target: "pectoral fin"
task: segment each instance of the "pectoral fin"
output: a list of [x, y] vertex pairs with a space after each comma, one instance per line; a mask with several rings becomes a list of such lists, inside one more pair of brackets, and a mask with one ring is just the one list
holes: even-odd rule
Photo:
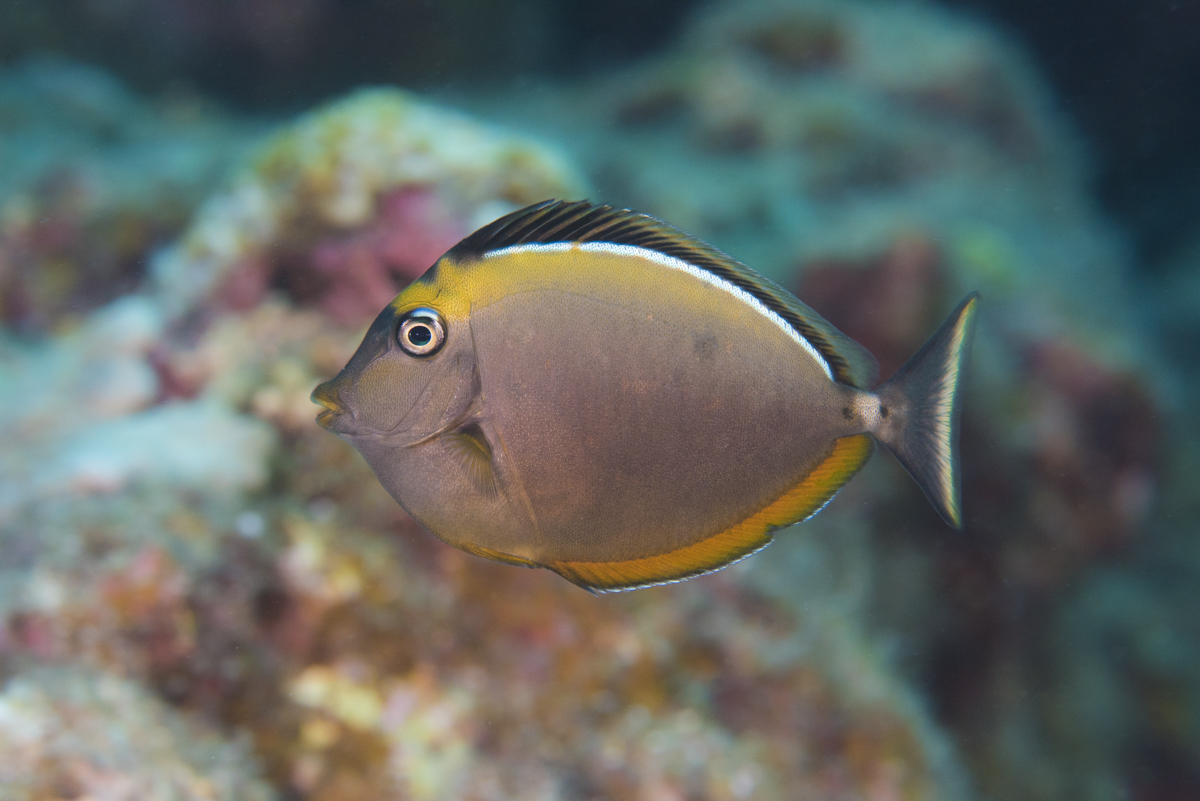
[[440, 437], [447, 445], [454, 456], [459, 462], [474, 487], [487, 498], [494, 498], [498, 492], [498, 488], [494, 460], [494, 451], [485, 434], [478, 422], [470, 422], [449, 433], [444, 434]]
[[467, 553], [494, 561], [509, 565], [531, 568], [538, 568], [543, 566], [538, 563], [528, 559], [499, 551], [469, 544], [461, 544], [456, 546]]

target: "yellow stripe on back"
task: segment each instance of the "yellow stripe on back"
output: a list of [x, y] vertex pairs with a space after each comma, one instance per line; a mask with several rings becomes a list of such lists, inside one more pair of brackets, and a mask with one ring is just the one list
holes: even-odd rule
[[761, 549], [771, 542], [773, 531], [808, 518], [820, 510], [863, 465], [873, 452], [873, 441], [869, 435], [858, 435], [837, 440], [828, 456], [795, 486], [775, 501], [736, 525], [702, 541], [668, 553], [631, 560], [608, 562], [553, 562], [545, 566], [577, 585], [599, 592], [618, 591], [682, 580], [720, 569]]

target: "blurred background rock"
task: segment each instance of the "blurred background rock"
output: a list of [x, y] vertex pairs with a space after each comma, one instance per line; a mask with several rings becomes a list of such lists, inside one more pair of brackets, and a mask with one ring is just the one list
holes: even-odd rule
[[[9, 61], [47, 49], [107, 67], [139, 91], [200, 93], [247, 110], [299, 109], [360, 84], [393, 83], [421, 90], [596, 72], [654, 52], [679, 33], [700, 0], [609, 0], [603, 3], [549, 0], [402, 2], [395, 0], [250, 0], [236, 4], [214, 0], [9, 0], [0, 11], [0, 59]], [[1193, 0], [1162, 0], [1040, 3], [1035, 0], [941, 0], [944, 5], [976, 14], [1016, 37], [1036, 58], [1057, 99], [1086, 137], [1096, 190], [1106, 207], [1122, 220], [1145, 259], [1141, 267], [1158, 267], [1186, 238], [1200, 207], [1200, 158], [1192, 144], [1200, 137], [1200, 91], [1192, 77], [1200, 72], [1200, 52], [1193, 35], [1200, 25], [1200, 4]]]
[[[0, 798], [1005, 799], [1169, 800], [1200, 797], [1200, 549], [1196, 401], [1200, 399], [1198, 99], [1200, 1], [1080, 4], [784, 1], [643, 3], [128, 0], [14, 0], [0, 5], [0, 384], [11, 405], [0, 447]], [[617, 597], [592, 598], [550, 574], [493, 565], [442, 546], [407, 520], [348, 446], [315, 427], [308, 391], [343, 364], [378, 307], [461, 236], [503, 212], [549, 196], [589, 197], [661, 215], [787, 285], [895, 370], [966, 290], [981, 289], [985, 301], [967, 389], [964, 441], [966, 531], [946, 530], [897, 466], [880, 457], [819, 518], [781, 536], [767, 554], [712, 577]]]

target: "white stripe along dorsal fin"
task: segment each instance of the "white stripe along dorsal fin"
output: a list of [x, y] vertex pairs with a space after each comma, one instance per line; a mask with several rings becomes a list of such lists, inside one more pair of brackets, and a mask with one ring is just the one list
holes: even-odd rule
[[701, 281], [728, 293], [767, 318], [807, 352], [821, 368], [830, 380], [834, 380], [834, 375], [827, 360], [808, 340], [778, 314], [765, 306], [759, 299], [727, 280], [711, 272], [674, 257], [647, 248], [607, 242], [585, 242], [577, 243], [521, 244], [489, 251], [483, 257], [489, 259], [520, 252], [552, 252], [559, 253], [574, 249], [584, 252], [605, 253], [612, 255], [640, 259], [665, 267], [687, 273]]
[[591, 204], [586, 201], [570, 202], [551, 200], [527, 207], [500, 218], [465, 238], [446, 255], [460, 262], [480, 258], [492, 252], [517, 246], [590, 243], [638, 248], [676, 260], [707, 273], [745, 293], [791, 328], [812, 347], [828, 365], [835, 380], [860, 388], [869, 388], [876, 376], [877, 366], [870, 354], [785, 290], [717, 249], [653, 217], [626, 209]]

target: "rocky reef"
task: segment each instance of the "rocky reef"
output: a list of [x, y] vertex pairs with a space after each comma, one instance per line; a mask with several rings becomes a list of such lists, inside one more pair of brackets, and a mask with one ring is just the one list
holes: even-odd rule
[[[1018, 49], [982, 26], [920, 4], [800, 1], [716, 4], [697, 16], [671, 50], [611, 77], [459, 100], [474, 116], [395, 89], [362, 90], [280, 125], [239, 121], [205, 106], [155, 108], [90, 69], [46, 61], [0, 74], [1, 157], [0, 213], [0, 384], [17, 402], [0, 447], [0, 796], [18, 798], [787, 799], [1184, 798], [1192, 788], [1200, 688], [1188, 668], [1197, 640], [1188, 614], [1196, 555], [1160, 531], [1164, 518], [1194, 519], [1181, 448], [1161, 437], [1173, 407], [1169, 375], [1129, 302], [1128, 255], [1089, 201], [1077, 148]], [[315, 426], [309, 391], [343, 365], [377, 310], [461, 236], [502, 213], [539, 199], [591, 196], [663, 216], [784, 283], [877, 355], [886, 376], [912, 354], [962, 293], [978, 288], [985, 299], [964, 407], [965, 532], [949, 532], [896, 465], [877, 458], [818, 519], [781, 535], [768, 553], [704, 579], [617, 596], [592, 597], [551, 574], [488, 563], [440, 544], [403, 515], [350, 447]], [[1173, 561], [1172, 581], [1138, 577]]]
[[[1170, 371], [1135, 303], [1128, 250], [1091, 201], [1080, 147], [1016, 47], [969, 20], [908, 4], [767, 1], [713, 6], [686, 30], [677, 49], [590, 89], [526, 102], [540, 129], [556, 127], [605, 192], [692, 230], [784, 283], [878, 357], [885, 377], [910, 357], [957, 299], [973, 288], [984, 298], [964, 409], [965, 534], [950, 536], [900, 471], [879, 463], [856, 481], [873, 484], [862, 523], [872, 534], [859, 569], [870, 579], [865, 614], [876, 635], [895, 644], [895, 667], [912, 679], [955, 738], [985, 798], [1136, 798], [1146, 751], [1187, 752], [1189, 736], [1164, 731], [1131, 674], [1117, 667], [1101, 642], [1134, 634], [1110, 618], [1117, 602], [1075, 595], [1105, 571], [1161, 546], [1159, 511], [1171, 481], [1162, 439]], [[1152, 767], [1168, 787], [1195, 788], [1193, 772]], [[1157, 663], [1140, 667], [1175, 689], [1188, 681]], [[1181, 648], [1170, 659], [1185, 659], [1186, 623], [1162, 623]], [[1196, 710], [1194, 696], [1178, 688], [1169, 704]], [[1142, 602], [1160, 609], [1170, 604], [1143, 585]]]
[[139, 684], [107, 674], [75, 669], [41, 669], [9, 678], [0, 697], [0, 750], [6, 757], [0, 769], [0, 785], [7, 798], [95, 798], [155, 801], [171, 799], [210, 799], [214, 801], [267, 801], [275, 796], [258, 774], [244, 738], [232, 744], [204, 728], [195, 718], [182, 715]]
[[271, 138], [225, 190], [208, 199], [181, 242], [158, 256], [153, 265], [154, 287], [174, 318], [216, 303], [245, 308], [258, 304], [273, 283], [282, 283], [287, 295], [300, 304], [321, 303], [338, 321], [351, 326], [375, 315], [399, 288], [421, 274], [441, 254], [470, 231], [503, 213], [553, 195], [587, 193], [585, 180], [554, 151], [511, 136], [397, 90], [365, 90], [306, 117]]
[[181, 234], [197, 204], [217, 187], [231, 160], [236, 160], [263, 126], [258, 122], [228, 118], [194, 97], [173, 96], [153, 105], [139, 98], [104, 72], [78, 64], [41, 56], [0, 72], [0, 301], [0, 320], [8, 332], [42, 335], [139, 286], [148, 255]]

